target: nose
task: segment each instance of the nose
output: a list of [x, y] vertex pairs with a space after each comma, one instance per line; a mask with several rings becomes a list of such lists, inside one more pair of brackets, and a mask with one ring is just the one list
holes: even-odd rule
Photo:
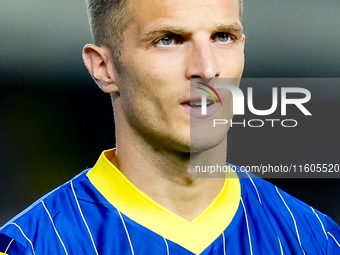
[[213, 50], [213, 46], [209, 40], [205, 43], [192, 43], [192, 49], [188, 55], [188, 59], [186, 71], [186, 77], [189, 81], [192, 78], [198, 78], [196, 77], [212, 79], [213, 78], [218, 78], [220, 75], [220, 69], [217, 63], [215, 55]]

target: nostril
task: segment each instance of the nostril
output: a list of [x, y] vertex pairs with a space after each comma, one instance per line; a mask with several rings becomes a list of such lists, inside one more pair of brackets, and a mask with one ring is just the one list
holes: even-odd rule
[[190, 78], [203, 78], [198, 75], [194, 75]]

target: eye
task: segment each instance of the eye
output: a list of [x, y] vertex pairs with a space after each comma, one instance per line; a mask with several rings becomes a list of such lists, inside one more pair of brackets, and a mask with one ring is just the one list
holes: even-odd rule
[[233, 40], [229, 34], [227, 33], [221, 32], [223, 33], [218, 33], [216, 37], [217, 40], [222, 43], [231, 43]]
[[171, 45], [175, 42], [174, 38], [170, 36], [165, 36], [167, 37], [164, 37], [157, 42], [157, 44], [163, 46], [167, 46]]

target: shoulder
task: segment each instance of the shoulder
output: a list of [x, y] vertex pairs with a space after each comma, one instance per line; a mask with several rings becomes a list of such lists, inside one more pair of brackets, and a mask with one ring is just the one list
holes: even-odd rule
[[[61, 225], [68, 225], [71, 217], [72, 219], [72, 212], [77, 205], [77, 201], [76, 192], [79, 192], [81, 196], [84, 191], [84, 184], [86, 181], [86, 175], [87, 169], [69, 181], [55, 189], [39, 199], [25, 210], [13, 218], [0, 228], [0, 252], [4, 252], [5, 250], [10, 248], [21, 254], [35, 254], [33, 247], [44, 240], [49, 240], [49, 243], [59, 243], [58, 236], [56, 233], [56, 224]], [[60, 217], [66, 213], [68, 213], [70, 217]], [[60, 247], [54, 247], [57, 251]]]
[[[247, 212], [250, 221], [255, 220], [260, 227], [266, 231], [272, 231], [281, 241], [283, 245], [291, 246], [296, 245], [301, 247], [301, 251], [314, 250], [314, 254], [339, 254], [340, 250], [340, 228], [331, 218], [305, 203], [270, 183], [250, 173], [245, 173], [240, 171], [239, 175], [242, 191], [241, 200], [245, 208], [248, 208]], [[337, 251], [334, 253], [330, 252], [333, 249]], [[234, 165], [239, 171], [240, 167]], [[320, 253], [315, 251], [320, 250]]]
[[[279, 213], [285, 216], [295, 217], [301, 217], [305, 219], [310, 219], [315, 220], [315, 219], [319, 222], [318, 218], [322, 219], [322, 223], [326, 223], [326, 216], [309, 205], [291, 195], [269, 182], [251, 173], [239, 171], [238, 174], [240, 180], [242, 192], [242, 199], [252, 205], [253, 208], [259, 207], [267, 209], [270, 213]], [[237, 170], [241, 169], [239, 166], [233, 165]]]

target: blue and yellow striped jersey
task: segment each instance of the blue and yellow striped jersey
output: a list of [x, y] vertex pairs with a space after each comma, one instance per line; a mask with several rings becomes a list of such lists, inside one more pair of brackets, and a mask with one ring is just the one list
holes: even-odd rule
[[194, 254], [211, 255], [242, 254], [267, 255], [272, 254], [279, 255], [340, 254], [340, 229], [333, 220], [260, 178], [254, 178], [250, 175], [226, 179], [224, 186], [220, 193], [207, 209], [192, 221], [185, 220], [158, 204], [138, 189], [128, 180], [121, 173], [109, 160], [114, 154], [114, 149], [103, 153], [94, 167], [81, 173], [68, 182], [41, 198], [20, 214], [11, 220], [0, 229], [0, 254], [51, 255], [57, 254], [144, 255], [189, 255]]

